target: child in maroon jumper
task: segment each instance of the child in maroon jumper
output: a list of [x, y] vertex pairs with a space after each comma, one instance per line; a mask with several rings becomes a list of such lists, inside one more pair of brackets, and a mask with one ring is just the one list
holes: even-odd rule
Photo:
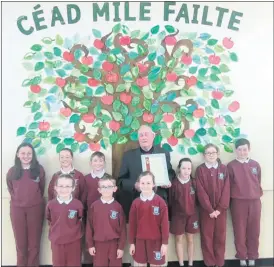
[[196, 171], [196, 178], [197, 194], [200, 206], [201, 206], [200, 213], [201, 241], [201, 245], [204, 261], [206, 266], [223, 266], [224, 264], [226, 233], [226, 226], [227, 210], [229, 206], [230, 192], [230, 188], [228, 172], [226, 166], [222, 164], [218, 158], [219, 150], [217, 146], [212, 144], [206, 144], [204, 154], [205, 162], [199, 166]]
[[162, 198], [154, 193], [155, 183], [155, 177], [151, 172], [147, 171], [141, 173], [137, 180], [138, 186], [141, 192], [140, 197], [134, 200], [131, 207], [129, 217], [129, 233], [130, 255], [132, 255], [135, 262], [134, 266], [145, 265], [150, 262], [150, 266], [162, 266], [166, 264], [166, 260], [168, 243], [169, 233], [168, 210], [166, 203]]
[[117, 267], [122, 266], [122, 260], [126, 237], [126, 224], [124, 212], [120, 204], [114, 200], [113, 194], [117, 189], [115, 180], [110, 175], [106, 174], [100, 179], [98, 191], [100, 192], [101, 198], [93, 203], [89, 209], [86, 228], [86, 240], [90, 255], [94, 256], [94, 260], [93, 267], [105, 267], [110, 266]]
[[73, 267], [81, 267], [81, 248], [82, 226], [83, 206], [80, 201], [72, 197], [73, 190], [75, 189], [75, 179], [70, 174], [61, 174], [56, 181], [55, 189], [57, 193], [57, 197], [49, 202], [46, 209], [46, 217], [49, 222], [50, 229], [49, 230], [49, 238], [51, 242], [52, 258], [53, 266], [60, 267], [70, 266]]
[[43, 168], [37, 160], [34, 148], [29, 143], [23, 143], [17, 148], [14, 166], [10, 168], [7, 174], [7, 182], [8, 190], [11, 196], [10, 207], [10, 211], [11, 221], [14, 233], [17, 253], [17, 266], [39, 266], [39, 259], [40, 243], [42, 231], [44, 214], [44, 201], [43, 197], [45, 185], [45, 173]]
[[248, 266], [255, 266], [255, 260], [258, 259], [259, 255], [258, 251], [259, 247], [260, 223], [261, 211], [261, 202], [260, 198], [263, 194], [261, 186], [261, 168], [258, 162], [249, 158], [250, 142], [246, 139], [238, 139], [235, 144], [237, 158], [227, 165], [230, 178], [231, 192], [231, 210], [234, 233], [236, 252], [237, 250], [236, 258], [240, 259], [240, 266], [247, 266], [246, 259], [248, 259]]
[[74, 177], [76, 186], [74, 191], [73, 192], [73, 197], [80, 200], [80, 198], [83, 192], [84, 188], [84, 175], [73, 167], [72, 163], [73, 161], [73, 153], [70, 148], [65, 148], [60, 151], [59, 156], [60, 165], [61, 165], [60, 171], [57, 172], [53, 175], [48, 188], [48, 202], [56, 197], [56, 193], [54, 189], [56, 182], [57, 178], [62, 174], [69, 174], [73, 176]]
[[196, 203], [196, 198], [194, 182], [191, 176], [192, 166], [192, 161], [188, 158], [184, 158], [180, 160], [176, 171], [177, 177], [172, 183], [172, 187], [170, 189], [169, 203], [171, 208], [171, 215], [170, 232], [175, 235], [176, 241], [176, 251], [180, 266], [184, 266], [183, 245], [183, 236], [186, 232], [187, 241], [188, 253], [188, 266], [193, 266], [194, 244], [192, 235], [199, 232], [198, 217]]
[[87, 211], [91, 204], [93, 203], [100, 198], [100, 194], [98, 191], [98, 183], [100, 179], [104, 176], [105, 172], [105, 155], [101, 152], [97, 151], [92, 154], [90, 159], [91, 173], [86, 175], [84, 178], [84, 191], [81, 198], [85, 208]]

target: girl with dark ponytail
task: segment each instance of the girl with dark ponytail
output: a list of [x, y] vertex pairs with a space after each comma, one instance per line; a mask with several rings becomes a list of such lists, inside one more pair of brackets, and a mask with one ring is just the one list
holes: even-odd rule
[[185, 233], [186, 233], [188, 252], [188, 266], [193, 266], [194, 248], [194, 244], [193, 237], [195, 233], [199, 232], [198, 219], [197, 209], [196, 204], [196, 198], [194, 181], [191, 176], [192, 168], [192, 161], [188, 158], [182, 158], [179, 162], [176, 172], [177, 179], [173, 179], [172, 185], [170, 191], [169, 203], [171, 208], [171, 215], [170, 232], [175, 235], [175, 242], [176, 252], [180, 266], [184, 266], [184, 262], [183, 239]]

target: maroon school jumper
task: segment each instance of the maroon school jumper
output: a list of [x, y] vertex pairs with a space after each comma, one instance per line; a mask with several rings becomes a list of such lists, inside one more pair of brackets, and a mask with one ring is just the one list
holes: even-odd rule
[[85, 208], [88, 209], [91, 205], [93, 203], [101, 197], [100, 193], [98, 191], [98, 183], [100, 179], [101, 178], [96, 177], [92, 177], [92, 176], [93, 175], [89, 174], [84, 177], [84, 191], [81, 198], [82, 198], [82, 203], [83, 203]]
[[[73, 197], [79, 200], [82, 200], [80, 199], [84, 189], [84, 175], [80, 172], [79, 171], [74, 169], [70, 174], [72, 174], [74, 178], [76, 183], [76, 187], [73, 193]], [[54, 187], [55, 187], [57, 178], [63, 173], [60, 171], [59, 171], [53, 175], [48, 187], [48, 202], [56, 197], [56, 193]]]
[[15, 170], [13, 166], [7, 173], [7, 184], [9, 192], [11, 196], [10, 211], [11, 220], [15, 239], [17, 254], [17, 266], [39, 266], [39, 259], [40, 243], [42, 231], [44, 215], [44, 201], [43, 197], [45, 186], [45, 173], [43, 168], [40, 164], [40, 175], [35, 180], [31, 179], [30, 174], [31, 174], [29, 169], [22, 170], [22, 177], [18, 180], [11, 180], [10, 177], [12, 177]]
[[[209, 168], [204, 164], [199, 165], [196, 171], [196, 176], [197, 194], [200, 206], [201, 206], [200, 212], [201, 236], [201, 245], [204, 261], [207, 266], [223, 266], [224, 264], [226, 233], [226, 226], [227, 210], [229, 206], [230, 192], [229, 178], [226, 166], [219, 163], [217, 168]], [[220, 211], [220, 215], [216, 218], [210, 218], [209, 214], [210, 214], [216, 210]]]
[[102, 267], [113, 266], [115, 267], [122, 266], [122, 258], [117, 260], [117, 249], [124, 250], [126, 239], [126, 225], [125, 216], [123, 210], [121, 206], [117, 201], [113, 200], [107, 203], [99, 199], [92, 204], [88, 211], [88, 215], [86, 229], [86, 235], [87, 249], [95, 247], [96, 252], [94, 258], [94, 267]]
[[196, 190], [194, 186], [194, 183], [191, 177], [188, 182], [183, 184], [178, 178], [172, 181], [172, 185], [169, 192], [170, 193], [169, 198], [169, 204], [171, 208], [171, 215], [170, 232], [175, 235], [181, 235], [187, 233], [193, 234], [199, 232], [198, 219], [197, 209], [196, 204]]
[[135, 253], [132, 258], [138, 263], [148, 263], [156, 265], [161, 265], [165, 264], [165, 257], [162, 257], [160, 249], [162, 244], [168, 245], [169, 232], [168, 209], [166, 204], [164, 200], [158, 195], [154, 194], [153, 199], [144, 201], [140, 197], [134, 200], [131, 207], [129, 217], [129, 244], [135, 244]]
[[70, 199], [72, 200], [67, 202], [59, 203], [58, 199], [54, 199], [49, 202], [46, 209], [46, 217], [49, 222], [50, 226], [49, 233], [49, 239], [51, 242], [52, 254], [52, 258], [53, 266], [63, 267], [66, 266], [81, 267], [81, 245], [82, 229], [83, 205], [79, 200], [75, 199]]
[[230, 179], [231, 193], [231, 210], [234, 233], [235, 245], [237, 253], [236, 258], [243, 260], [247, 259], [254, 260], [259, 257], [258, 249], [259, 247], [260, 223], [261, 213], [261, 202], [260, 198], [263, 194], [261, 186], [261, 169], [259, 163], [250, 159], [242, 163], [235, 159], [227, 165]]

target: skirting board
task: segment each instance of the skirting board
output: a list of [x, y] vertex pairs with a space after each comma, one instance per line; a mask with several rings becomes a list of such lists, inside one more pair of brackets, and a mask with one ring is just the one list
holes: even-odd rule
[[[256, 266], [259, 267], [274, 267], [274, 258], [265, 258], [263, 259], [258, 259], [256, 262]], [[239, 267], [239, 260], [226, 260], [225, 263], [224, 267]], [[204, 265], [203, 261], [195, 261], [194, 263], [194, 267], [203, 267], [206, 265]], [[179, 263], [174, 261], [168, 263], [168, 267], [179, 267]], [[82, 267], [91, 267], [91, 264], [83, 264]], [[123, 263], [123, 267], [129, 267], [130, 265], [129, 263], [125, 263], [124, 265]], [[42, 265], [39, 267], [52, 267], [52, 265]], [[17, 267], [15, 266], [10, 265], [8, 266], [2, 265], [2, 267]], [[187, 267], [187, 262], [185, 262], [184, 266]]]

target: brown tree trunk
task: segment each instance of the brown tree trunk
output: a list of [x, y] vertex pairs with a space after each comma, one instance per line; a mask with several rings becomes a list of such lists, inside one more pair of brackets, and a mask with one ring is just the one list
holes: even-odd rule
[[113, 144], [112, 147], [112, 176], [116, 179], [118, 178], [121, 164], [124, 152], [128, 151], [128, 150], [136, 148], [139, 146], [138, 141], [134, 142], [133, 141], [129, 141], [125, 144]]

